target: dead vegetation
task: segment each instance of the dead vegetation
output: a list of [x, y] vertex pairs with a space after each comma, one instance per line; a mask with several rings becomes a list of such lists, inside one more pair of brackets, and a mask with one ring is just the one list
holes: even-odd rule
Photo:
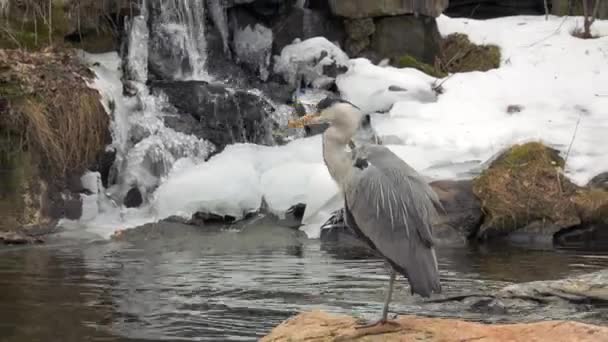
[[538, 142], [531, 142], [521, 145], [515, 145], [498, 157], [474, 182], [473, 191], [480, 200], [485, 217], [479, 232], [479, 237], [488, 238], [505, 235], [524, 228], [532, 232], [544, 232], [549, 236], [563, 229], [581, 225], [599, 224], [608, 224], [608, 191], [586, 187], [580, 187], [570, 181], [563, 173], [565, 162], [558, 152]]
[[0, 105], [0, 133], [12, 136], [12, 140], [22, 141], [25, 150], [38, 152], [49, 179], [62, 179], [69, 173], [82, 171], [92, 163], [108, 141], [108, 129], [109, 119], [100, 102], [98, 92], [87, 87], [84, 78], [92, 76], [88, 70], [80, 64], [72, 53], [64, 52], [54, 52], [28, 53], [16, 50], [0, 50], [0, 100], [5, 106]]
[[434, 65], [423, 63], [409, 55], [405, 55], [396, 61], [399, 67], [408, 67], [417, 69], [427, 74], [438, 78], [442, 78], [454, 73], [477, 71], [486, 71], [500, 67], [501, 52], [499, 47], [495, 45], [477, 45], [471, 42], [466, 34], [454, 33], [442, 39], [440, 49], [440, 54], [436, 59]]
[[106, 51], [113, 48], [121, 27], [124, 16], [131, 16], [138, 11], [138, 1], [132, 0], [0, 0], [0, 48], [12, 48], [32, 50], [38, 50], [50, 46], [60, 46], [64, 45], [82, 48], [92, 52]]
[[563, 227], [568, 227], [581, 223], [572, 199], [576, 194], [578, 188], [564, 176], [560, 174], [560, 170], [564, 165], [564, 161], [555, 150], [549, 148], [537, 142], [514, 146], [495, 160], [490, 167], [477, 178], [474, 183], [474, 192], [481, 201], [485, 216], [480, 232], [481, 236], [488, 237], [508, 234], [533, 222], [543, 222], [548, 226], [552, 224]]

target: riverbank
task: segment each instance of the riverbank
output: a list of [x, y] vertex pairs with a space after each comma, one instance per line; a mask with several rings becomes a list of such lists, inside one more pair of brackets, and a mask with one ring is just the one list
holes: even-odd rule
[[551, 321], [517, 324], [503, 324], [489, 325], [452, 319], [434, 318], [426, 318], [414, 316], [401, 316], [391, 324], [363, 329], [356, 329], [357, 322], [355, 318], [343, 315], [334, 315], [319, 311], [313, 311], [300, 314], [293, 318], [287, 320], [277, 327], [267, 336], [261, 339], [261, 342], [300, 341], [430, 341], [454, 342], [459, 341], [481, 341], [485, 342], [496, 341], [551, 341], [556, 342], [563, 341], [596, 342], [608, 340], [608, 328], [604, 327], [569, 321]]

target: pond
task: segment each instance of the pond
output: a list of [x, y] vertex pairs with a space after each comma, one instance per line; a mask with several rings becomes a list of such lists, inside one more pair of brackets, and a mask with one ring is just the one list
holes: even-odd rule
[[[0, 341], [153, 341], [160, 340], [183, 341], [254, 341], [285, 319], [300, 311], [320, 309], [373, 319], [380, 313], [388, 277], [382, 261], [365, 255], [363, 251], [322, 245], [319, 240], [303, 239], [286, 228], [258, 226], [239, 232], [232, 230], [211, 230], [175, 224], [157, 224], [155, 229], [141, 230], [122, 241], [106, 241], [92, 240], [73, 232], [52, 237], [47, 244], [39, 246], [0, 247]], [[608, 267], [608, 253], [568, 250], [528, 249], [499, 245], [482, 247], [441, 247], [438, 252], [444, 295], [491, 291], [512, 283], [559, 278], [585, 273]], [[406, 281], [399, 277], [391, 312], [439, 316], [451, 316], [484, 321], [526, 321], [527, 317], [493, 316], [480, 312], [460, 312], [410, 296]]]

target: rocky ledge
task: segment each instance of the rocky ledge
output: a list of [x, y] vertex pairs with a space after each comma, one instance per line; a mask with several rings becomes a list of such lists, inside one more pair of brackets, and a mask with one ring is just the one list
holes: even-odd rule
[[412, 316], [400, 316], [393, 324], [364, 329], [354, 329], [358, 323], [355, 318], [347, 316], [329, 314], [324, 312], [317, 311], [303, 313], [284, 322], [271, 331], [269, 335], [260, 340], [264, 342], [289, 341], [441, 341], [445, 342], [454, 341], [551, 341], [555, 342], [564, 341], [608, 341], [608, 328], [575, 322], [567, 321], [550, 321], [531, 323], [490, 325], [479, 323], [467, 322], [453, 319], [427, 318]]

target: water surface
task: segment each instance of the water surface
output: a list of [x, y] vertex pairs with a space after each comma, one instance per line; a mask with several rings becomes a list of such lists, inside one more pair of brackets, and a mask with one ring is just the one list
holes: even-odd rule
[[[0, 341], [154, 341], [158, 340], [185, 341], [254, 341], [283, 320], [300, 311], [318, 309], [351, 314], [371, 319], [379, 314], [387, 280], [383, 261], [365, 256], [358, 251], [322, 247], [318, 240], [301, 239], [285, 228], [251, 227], [245, 232], [225, 231], [221, 232], [171, 224], [165, 224], [118, 242], [76, 240], [58, 236], [42, 247], [0, 247]], [[594, 271], [608, 266], [608, 255], [596, 252], [522, 249], [504, 246], [441, 248], [438, 254], [445, 295], [490, 291], [511, 283], [559, 278]], [[399, 280], [392, 307], [394, 312], [439, 316], [453, 316], [485, 321], [526, 321], [527, 317], [489, 316], [485, 313], [462, 312], [409, 295], [407, 282]]]

